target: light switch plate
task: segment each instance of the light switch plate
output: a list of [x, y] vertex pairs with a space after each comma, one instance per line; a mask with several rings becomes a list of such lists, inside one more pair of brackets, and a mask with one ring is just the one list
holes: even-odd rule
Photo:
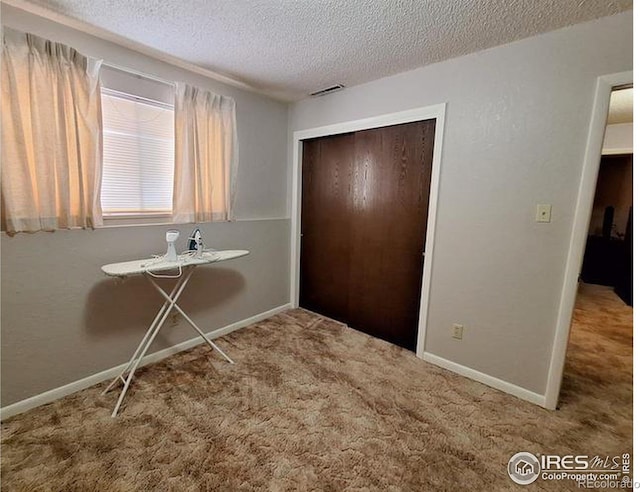
[[452, 325], [452, 337], [455, 339], [461, 340], [463, 338], [463, 334], [464, 326], [461, 324], [456, 324], [458, 323]]
[[546, 223], [551, 222], [551, 204], [538, 204], [536, 212], [536, 222]]

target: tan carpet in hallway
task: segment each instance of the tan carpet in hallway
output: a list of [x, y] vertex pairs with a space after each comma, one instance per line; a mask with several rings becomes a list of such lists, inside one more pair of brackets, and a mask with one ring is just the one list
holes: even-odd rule
[[202, 345], [141, 371], [118, 419], [109, 416], [118, 393], [100, 396], [101, 385], [15, 417], [2, 424], [2, 490], [108, 491], [285, 490], [449, 490], [575, 490], [569, 482], [538, 482], [526, 487], [515, 486], [506, 475], [506, 463], [514, 452], [618, 454], [632, 450], [631, 311], [608, 289], [583, 285], [578, 303], [560, 411], [550, 412], [421, 361], [411, 353], [301, 310], [289, 311], [220, 339], [220, 345], [236, 359], [236, 366], [225, 364]]

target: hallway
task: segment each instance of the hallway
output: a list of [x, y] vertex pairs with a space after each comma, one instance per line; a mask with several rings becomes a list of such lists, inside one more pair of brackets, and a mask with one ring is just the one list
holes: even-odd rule
[[[560, 411], [572, 409], [583, 415], [582, 422], [594, 426], [611, 426], [612, 435], [617, 432], [619, 441], [627, 443], [625, 449], [631, 450], [632, 435], [633, 371], [633, 308], [627, 305], [613, 292], [613, 288], [592, 284], [580, 283], [574, 312], [572, 328], [567, 355], [564, 378], [559, 403]], [[585, 450], [585, 452], [596, 452], [599, 450]]]

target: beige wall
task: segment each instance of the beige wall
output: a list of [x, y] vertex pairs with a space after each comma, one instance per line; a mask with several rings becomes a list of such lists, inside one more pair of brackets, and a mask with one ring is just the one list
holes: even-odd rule
[[[162, 252], [165, 247], [164, 232], [168, 226], [108, 228], [92, 231], [58, 231], [54, 233], [21, 234], [14, 237], [0, 236], [2, 270], [1, 329], [1, 406], [6, 405], [83, 378], [127, 361], [162, 300], [140, 277], [120, 284], [103, 276], [100, 265]], [[288, 303], [288, 247], [286, 134], [287, 130], [287, 105], [262, 96], [230, 87], [2, 4], [2, 24], [69, 44], [86, 54], [172, 80], [183, 80], [236, 98], [240, 156], [236, 213], [239, 222], [208, 224], [203, 227], [204, 239], [211, 248], [250, 249], [251, 256], [214, 267], [200, 267], [185, 293], [183, 306], [207, 332]], [[194, 337], [195, 333], [181, 321], [177, 327], [163, 331], [153, 347], [154, 351]], [[180, 227], [184, 238], [192, 227]]]
[[[431, 354], [538, 394], [545, 394], [558, 311], [596, 81], [599, 75], [632, 70], [632, 11], [589, 22], [396, 75], [319, 98], [308, 99], [295, 104], [290, 111], [290, 132], [447, 102], [431, 290], [425, 348]], [[552, 223], [535, 223], [535, 210], [537, 204], [553, 204]], [[466, 325], [462, 342], [451, 337], [452, 323]]]

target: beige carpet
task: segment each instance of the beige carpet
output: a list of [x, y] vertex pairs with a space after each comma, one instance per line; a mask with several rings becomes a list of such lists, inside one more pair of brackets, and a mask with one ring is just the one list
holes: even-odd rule
[[2, 490], [45, 491], [349, 490], [446, 491], [473, 490], [575, 490], [570, 483], [537, 482], [524, 488], [509, 482], [505, 464], [514, 452], [618, 454], [632, 450], [631, 309], [624, 306], [609, 289], [584, 285], [578, 304], [560, 410], [553, 413], [423, 362], [408, 352], [302, 310], [290, 311], [224, 337], [219, 343], [238, 361], [234, 367], [223, 362], [202, 346], [140, 371], [120, 417], [113, 419], [109, 415], [118, 393], [100, 396], [101, 385], [10, 419], [2, 424]]

